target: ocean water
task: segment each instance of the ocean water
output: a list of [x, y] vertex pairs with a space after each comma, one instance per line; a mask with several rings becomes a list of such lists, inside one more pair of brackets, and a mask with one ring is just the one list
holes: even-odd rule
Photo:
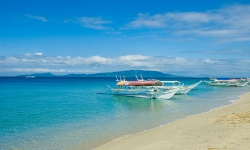
[[[139, 98], [116, 96], [111, 95], [95, 94], [98, 92], [102, 92], [108, 89], [107, 85], [115, 87], [115, 78], [36, 78], [32, 79], [22, 78], [0, 78], [0, 149], [7, 150], [51, 150], [92, 149], [100, 145], [107, 143], [120, 137], [133, 134], [157, 127], [188, 116], [205, 112], [218, 107], [229, 104], [240, 95], [250, 91], [250, 87], [217, 87], [207, 86], [203, 82], [186, 95], [176, 95], [169, 100], [163, 100]], [[195, 83], [202, 79], [160, 79], [163, 80], [178, 80], [188, 85]]]

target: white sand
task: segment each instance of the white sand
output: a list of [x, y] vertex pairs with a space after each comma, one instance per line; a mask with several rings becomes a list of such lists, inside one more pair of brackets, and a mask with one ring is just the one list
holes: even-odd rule
[[249, 150], [250, 148], [250, 93], [247, 93], [240, 96], [240, 100], [235, 101], [233, 104], [212, 110], [212, 111], [182, 119], [155, 129], [147, 131], [117, 140], [101, 146], [94, 150], [162, 150], [160, 149], [169, 150], [173, 149], [178, 150], [185, 150], [183, 149], [193, 150], [197, 149], [202, 150]]

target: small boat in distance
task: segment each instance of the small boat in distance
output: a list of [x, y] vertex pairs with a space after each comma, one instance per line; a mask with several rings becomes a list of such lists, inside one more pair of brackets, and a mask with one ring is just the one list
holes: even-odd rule
[[35, 76], [26, 76], [26, 78], [35, 78]]
[[234, 79], [238, 80], [238, 86], [242, 86], [242, 87], [247, 85], [249, 83], [248, 78], [231, 78]]
[[216, 86], [231, 87], [237, 87], [244, 86], [248, 84], [248, 82], [247, 78], [243, 78], [237, 79], [239, 78], [222, 79], [210, 78], [210, 81], [206, 81], [207, 85], [212, 86]]

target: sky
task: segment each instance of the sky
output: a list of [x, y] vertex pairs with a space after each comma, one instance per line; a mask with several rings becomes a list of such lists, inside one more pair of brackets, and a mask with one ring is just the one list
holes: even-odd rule
[[153, 70], [176, 75], [197, 77], [201, 76], [222, 77], [250, 77], [250, 0], [173, 0], [62, 0], [0, 0], [0, 76], [12, 76], [26, 74], [49, 72], [57, 75], [61, 75], [74, 73], [79, 74], [89, 74], [103, 72], [108, 72], [130, 70]]

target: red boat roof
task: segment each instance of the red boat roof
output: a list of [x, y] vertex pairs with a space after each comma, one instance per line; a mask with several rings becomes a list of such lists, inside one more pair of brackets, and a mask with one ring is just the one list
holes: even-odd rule
[[156, 80], [152, 80], [146, 81], [147, 80], [143, 81], [128, 81], [123, 85], [132, 86], [154, 86], [156, 82], [160, 82]]

